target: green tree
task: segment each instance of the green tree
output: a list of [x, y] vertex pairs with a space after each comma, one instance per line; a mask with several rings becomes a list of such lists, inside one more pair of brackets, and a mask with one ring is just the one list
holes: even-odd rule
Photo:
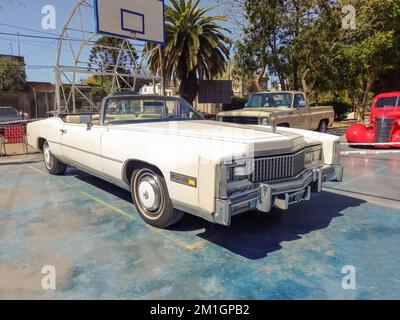
[[[135, 72], [140, 72], [137, 69], [137, 64], [138, 56], [135, 49], [130, 42], [120, 38], [105, 36], [103, 36], [97, 40], [93, 46], [90, 53], [88, 66], [90, 70], [112, 73], [115, 71], [120, 74], [125, 75], [129, 75]], [[109, 92], [111, 90], [112, 76], [96, 76], [94, 78], [96, 83]], [[131, 78], [123, 77], [131, 86], [134, 82], [133, 77]]]
[[[349, 2], [356, 8], [357, 16], [357, 25], [355, 30], [338, 45], [337, 56], [333, 58], [337, 64], [341, 66], [342, 80], [347, 86], [349, 93], [357, 112], [360, 121], [364, 118], [365, 110], [370, 98], [370, 95], [374, 85], [379, 76], [395, 68], [400, 60], [400, 5], [398, 0], [354, 0]], [[346, 30], [342, 30], [341, 33], [346, 33]]]
[[243, 28], [243, 37], [237, 42], [235, 58], [238, 65], [243, 69], [245, 73], [253, 73], [257, 89], [262, 91], [264, 78], [268, 78], [274, 85], [279, 85], [283, 90], [291, 88], [295, 89], [299, 89], [300, 85], [300, 75], [302, 64], [300, 53], [303, 49], [303, 44], [300, 40], [300, 36], [304, 29], [311, 24], [315, 17], [316, 6], [312, 0], [242, 0], [246, 18], [248, 23]]
[[221, 16], [208, 16], [209, 11], [213, 9], [209, 7], [201, 8], [199, 5], [200, 0], [171, 0], [172, 6], [166, 6], [166, 45], [161, 50], [160, 54], [158, 45], [150, 44], [146, 45], [144, 53], [148, 61], [149, 67], [152, 72], [162, 74], [168, 84], [172, 79], [180, 81], [179, 90], [181, 97], [185, 98], [189, 103], [193, 104], [198, 92], [198, 79], [212, 79], [225, 71], [226, 67], [226, 62], [229, 57], [230, 49], [230, 39], [223, 33], [228, 33], [228, 30], [218, 24], [226, 19]]
[[[243, 28], [243, 36], [236, 46], [235, 60], [242, 71], [258, 79], [263, 79], [267, 75], [272, 83], [276, 82], [284, 89], [298, 90], [301, 86], [307, 95], [331, 95], [335, 100], [346, 95], [350, 98], [361, 120], [364, 116], [365, 110], [374, 87], [378, 88], [377, 81], [386, 75], [395, 74], [400, 60], [400, 2], [396, 0], [350, 0], [346, 1], [330, 0], [311, 1], [307, 0], [241, 0], [246, 14], [247, 25]], [[343, 14], [342, 7], [349, 4], [356, 8], [356, 29], [347, 29], [342, 27]]]
[[14, 91], [12, 92], [18, 91], [25, 90], [27, 86], [26, 79], [25, 66], [20, 62], [14, 59], [6, 57], [7, 58], [0, 58], [0, 91]]

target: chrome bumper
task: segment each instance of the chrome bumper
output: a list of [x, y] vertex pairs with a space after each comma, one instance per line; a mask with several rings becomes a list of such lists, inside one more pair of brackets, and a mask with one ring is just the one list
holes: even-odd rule
[[217, 199], [216, 204], [216, 212], [214, 215], [214, 222], [222, 225], [229, 226], [231, 222], [231, 217], [238, 214], [251, 210], [258, 210], [262, 212], [270, 212], [273, 206], [286, 211], [290, 205], [303, 201], [309, 201], [311, 197], [311, 192], [321, 192], [323, 183], [329, 181], [334, 181], [341, 182], [343, 178], [343, 167], [340, 165], [330, 165], [306, 170], [298, 176], [293, 178], [269, 182], [254, 184], [254, 188], [243, 192], [237, 193], [227, 199]]

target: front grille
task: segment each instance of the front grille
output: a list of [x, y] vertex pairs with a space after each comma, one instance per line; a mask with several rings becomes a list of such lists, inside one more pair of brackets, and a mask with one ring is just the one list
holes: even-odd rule
[[223, 122], [233, 123], [240, 124], [258, 125], [259, 123], [258, 118], [256, 117], [223, 117]]
[[304, 150], [296, 154], [264, 158], [255, 159], [255, 165], [254, 172], [252, 175], [252, 182], [273, 181], [273, 180], [282, 179], [293, 177], [298, 175], [304, 170], [305, 166], [305, 154]]
[[390, 140], [392, 130], [394, 121], [392, 118], [376, 118], [375, 143], [388, 143]]

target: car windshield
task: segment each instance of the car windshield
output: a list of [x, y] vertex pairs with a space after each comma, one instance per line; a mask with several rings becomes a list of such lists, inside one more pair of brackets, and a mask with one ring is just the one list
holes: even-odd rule
[[256, 94], [252, 96], [250, 100], [245, 107], [250, 108], [290, 108], [291, 104], [291, 94], [289, 93], [264, 93], [262, 94]]
[[381, 98], [377, 100], [376, 104], [376, 108], [388, 108], [393, 107], [400, 106], [400, 97], [387, 97], [385, 98]]
[[172, 121], [195, 120], [201, 120], [204, 118], [196, 111], [184, 100], [177, 98], [154, 98], [132, 97], [120, 97], [116, 98], [112, 98], [107, 101], [105, 107], [105, 115], [104, 124], [120, 124], [136, 122], [151, 122]]
[[0, 108], [0, 116], [5, 117], [16, 117], [17, 115], [17, 111], [13, 108]]

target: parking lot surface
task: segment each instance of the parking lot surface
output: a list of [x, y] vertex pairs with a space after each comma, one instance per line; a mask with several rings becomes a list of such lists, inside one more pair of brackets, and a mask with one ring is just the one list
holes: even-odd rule
[[[189, 215], [177, 225], [168, 230], [159, 230], [146, 225], [135, 212], [128, 192], [73, 168], [69, 169], [66, 176], [56, 177], [46, 174], [40, 155], [3, 158], [0, 163], [0, 298], [35, 299], [396, 299], [400, 298], [400, 200], [399, 155], [341, 158], [346, 171], [343, 184], [327, 184], [324, 193], [313, 194], [311, 202], [295, 205], [285, 212], [274, 209], [270, 214], [251, 212], [234, 217], [230, 228], [214, 225]], [[42, 268], [48, 264], [56, 268], [57, 290], [47, 291], [42, 289]], [[349, 265], [356, 268], [356, 290], [344, 290], [342, 268]]]

